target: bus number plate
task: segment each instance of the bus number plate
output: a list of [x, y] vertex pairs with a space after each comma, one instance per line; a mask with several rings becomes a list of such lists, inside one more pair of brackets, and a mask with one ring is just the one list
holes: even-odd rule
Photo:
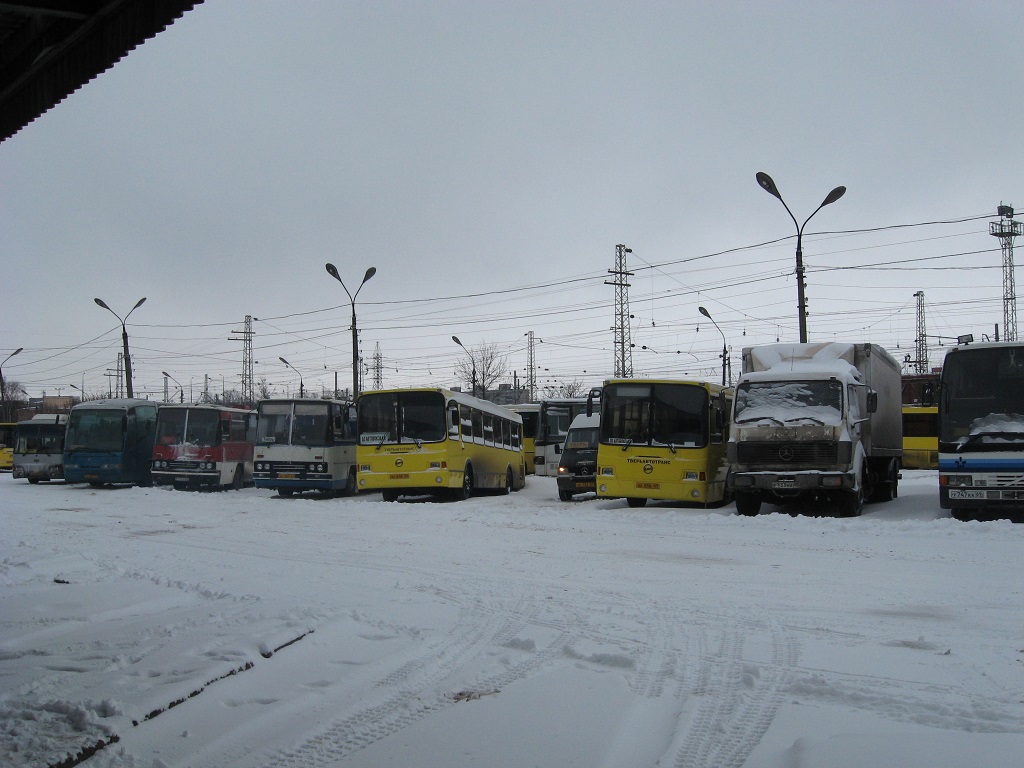
[[294, 473], [277, 473], [277, 477], [281, 479], [296, 479], [298, 474]]
[[394, 480], [398, 480], [409, 479], [411, 475], [407, 474], [389, 474], [389, 479]]
[[986, 492], [981, 490], [955, 490], [951, 489], [949, 492], [949, 498], [959, 500], [984, 500], [986, 497]]
[[642, 482], [635, 482], [635, 489], [660, 490], [660, 483]]

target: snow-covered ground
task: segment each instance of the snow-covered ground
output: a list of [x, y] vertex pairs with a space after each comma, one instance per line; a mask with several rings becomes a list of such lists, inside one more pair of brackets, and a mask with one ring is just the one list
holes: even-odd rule
[[346, 499], [279, 498], [266, 491], [195, 493], [143, 488], [103, 489], [0, 479], [0, 765], [41, 768], [107, 741], [84, 765], [106, 768], [387, 766], [520, 768], [527, 766], [722, 768], [1018, 766], [1024, 754], [1024, 524], [956, 522], [938, 508], [935, 473], [905, 470], [899, 498], [853, 519], [773, 514], [737, 517], [732, 506], [710, 511], [658, 504], [635, 510], [618, 501], [559, 502], [553, 478], [532, 478], [523, 492], [453, 503], [383, 503], [378, 495]]

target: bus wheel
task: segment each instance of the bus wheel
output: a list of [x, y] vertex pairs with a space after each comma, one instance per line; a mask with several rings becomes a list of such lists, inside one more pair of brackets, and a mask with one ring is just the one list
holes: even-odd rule
[[244, 473], [242, 465], [237, 465], [234, 473], [231, 486], [232, 490], [239, 490], [243, 487]]
[[39, 478], [28, 478], [29, 483], [32, 484], [36, 484], [40, 482]]
[[399, 494], [397, 490], [391, 489], [383, 489], [382, 492], [382, 498], [384, 502], [395, 502], [399, 499]]
[[356, 495], [356, 471], [355, 467], [352, 467], [349, 472], [345, 487], [339, 490], [335, 495], [343, 497], [348, 497]]
[[294, 490], [287, 488], [282, 488], [277, 490], [280, 497], [290, 497]]
[[463, 482], [461, 487], [455, 491], [455, 496], [456, 500], [467, 500], [472, 496], [473, 490], [473, 473], [471, 464], [467, 464], [464, 471]]
[[628, 507], [633, 508], [641, 508], [645, 506], [647, 502], [646, 498], [629, 497], [626, 499]]

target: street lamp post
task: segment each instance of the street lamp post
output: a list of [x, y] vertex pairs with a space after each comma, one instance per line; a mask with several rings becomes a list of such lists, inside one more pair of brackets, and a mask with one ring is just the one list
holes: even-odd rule
[[327, 272], [340, 283], [350, 299], [351, 311], [352, 357], [353, 378], [352, 397], [353, 402], [359, 394], [359, 369], [358, 338], [356, 320], [355, 301], [363, 285], [376, 274], [376, 267], [371, 267], [367, 269], [359, 286], [354, 294], [349, 291], [342, 280], [336, 267], [328, 262], [325, 266]]
[[6, 357], [0, 365], [0, 412], [2, 412], [4, 420], [10, 420], [6, 400], [6, 390], [2, 374], [2, 365], [4, 364], [13, 357], [23, 351], [23, 347], [20, 347]]
[[125, 368], [126, 393], [128, 398], [133, 398], [132, 376], [128, 337], [126, 326], [127, 320], [131, 313], [145, 302], [147, 298], [143, 297], [132, 308], [123, 319], [118, 315], [105, 303], [99, 298], [93, 299], [97, 305], [111, 312], [121, 322], [122, 330], [123, 351]]
[[[184, 398], [183, 392], [183, 388], [179, 382], [175, 378], [165, 371], [162, 371], [162, 375], [166, 378], [171, 380], [178, 387], [180, 394], [180, 400], [179, 402], [183, 404]], [[165, 398], [166, 396], [166, 388], [165, 390]]]
[[472, 395], [476, 398], [477, 384], [477, 373], [474, 355], [465, 347], [457, 336], [452, 335], [452, 338], [454, 342], [462, 348], [469, 355], [471, 363], [471, 372]]
[[[719, 331], [722, 337], [723, 342], [722, 357], [722, 383], [724, 387], [727, 383], [726, 375], [728, 356], [728, 349], [725, 335], [707, 309], [703, 306], [699, 306], [699, 312], [710, 320]], [[728, 366], [730, 370], [729, 377], [729, 385], [731, 385], [731, 366]]]
[[798, 302], [800, 343], [807, 343], [806, 308], [802, 246], [802, 233], [804, 228], [809, 221], [821, 208], [834, 202], [841, 198], [846, 192], [846, 186], [837, 186], [830, 192], [819, 206], [807, 218], [802, 225], [798, 223], [796, 218], [786, 204], [771, 177], [763, 172], [756, 172], [756, 179], [759, 185], [770, 194], [780, 200], [792, 219], [797, 229], [796, 262], [796, 273], [798, 292]]
[[302, 377], [300, 372], [286, 360], [282, 357], [279, 357], [279, 360], [286, 366], [298, 374], [300, 379], [300, 399], [304, 397], [304, 386]]

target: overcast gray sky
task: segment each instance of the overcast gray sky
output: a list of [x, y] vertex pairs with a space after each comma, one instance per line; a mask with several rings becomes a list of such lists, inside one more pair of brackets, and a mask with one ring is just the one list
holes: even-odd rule
[[463, 344], [497, 344], [521, 379], [527, 375], [526, 333], [535, 332], [538, 384], [575, 380], [594, 385], [613, 373], [614, 291], [607, 283], [619, 242], [630, 246], [633, 373], [716, 379], [723, 337], [697, 310], [709, 309], [735, 353], [750, 343], [798, 340], [794, 225], [782, 205], [756, 185], [755, 172], [768, 171], [801, 223], [837, 184], [848, 187], [845, 197], [815, 214], [804, 235], [810, 340], [864, 340], [883, 344], [899, 358], [915, 352], [917, 291], [924, 291], [931, 363], [957, 334], [992, 335], [1003, 320], [1001, 243], [987, 232], [1000, 203], [1023, 205], [1019, 153], [1024, 7], [1020, 3], [886, 2], [332, 2], [208, 0], [0, 146], [0, 231], [4, 248], [0, 359], [24, 346], [2, 369], [31, 395], [107, 391], [121, 343], [119, 322], [92, 302], [98, 296], [122, 316], [144, 295], [148, 301], [128, 319], [136, 392], [162, 396], [164, 370], [197, 395], [207, 375], [215, 391], [240, 387], [243, 344], [228, 339], [254, 315], [256, 373], [281, 393], [297, 389], [298, 377], [277, 360], [283, 356], [302, 373], [307, 390], [351, 383], [349, 299], [323, 267], [332, 261], [353, 291], [369, 265], [378, 268], [357, 299], [363, 358], [380, 349], [384, 386], [451, 385]]

